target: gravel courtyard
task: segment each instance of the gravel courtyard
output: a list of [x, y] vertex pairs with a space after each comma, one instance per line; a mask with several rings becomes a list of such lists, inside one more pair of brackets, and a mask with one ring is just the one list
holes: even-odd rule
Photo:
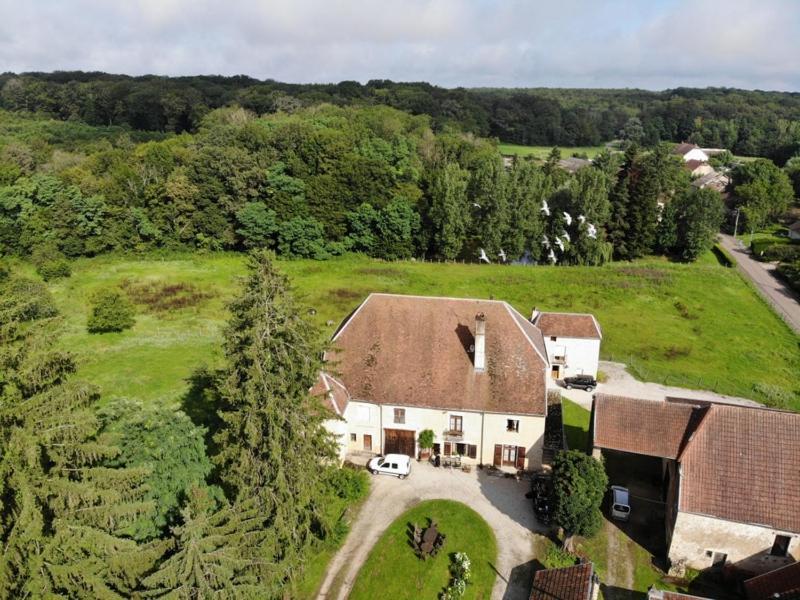
[[420, 501], [432, 499], [449, 499], [462, 502], [480, 514], [492, 528], [497, 539], [498, 552], [497, 563], [494, 567], [498, 574], [491, 598], [498, 600], [526, 600], [529, 595], [534, 555], [535, 532], [543, 532], [533, 514], [530, 500], [525, 497], [530, 488], [530, 481], [489, 475], [486, 471], [475, 469], [470, 473], [444, 468], [436, 468], [425, 462], [414, 462], [410, 476], [405, 481], [387, 476], [373, 476], [371, 493], [361, 509], [344, 545], [333, 558], [323, 581], [318, 598], [343, 600], [348, 596], [360, 568], [374, 545], [389, 525], [407, 509]]

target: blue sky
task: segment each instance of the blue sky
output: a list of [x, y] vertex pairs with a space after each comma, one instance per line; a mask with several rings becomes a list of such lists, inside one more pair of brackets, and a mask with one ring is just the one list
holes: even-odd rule
[[222, 2], [199, 0], [0, 0], [0, 71], [83, 69], [135, 74], [241, 74], [294, 82], [329, 82], [386, 78], [398, 81], [427, 81], [446, 86], [490, 86], [637, 87], [656, 89], [679, 86], [723, 86], [800, 91], [800, 0], [564, 0], [543, 2], [535, 0], [227, 0]]

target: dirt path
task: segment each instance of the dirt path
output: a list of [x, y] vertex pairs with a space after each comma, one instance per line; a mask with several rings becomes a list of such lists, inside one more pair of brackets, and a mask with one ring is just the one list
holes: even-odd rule
[[623, 538], [618, 529], [604, 519], [604, 527], [607, 540], [607, 559], [608, 569], [604, 591], [604, 600], [628, 600], [634, 587], [634, 569], [635, 559], [631, 553], [627, 538]]
[[403, 481], [384, 476], [373, 477], [372, 490], [353, 525], [345, 543], [330, 563], [318, 595], [318, 599], [343, 600], [348, 597], [360, 569], [379, 537], [393, 521], [414, 504], [428, 499], [450, 499], [462, 502], [480, 514], [492, 528], [497, 539], [498, 555], [494, 567], [498, 574], [491, 597], [496, 600], [526, 600], [530, 592], [534, 541], [534, 531], [542, 531], [533, 515], [530, 502], [524, 495], [529, 489], [529, 482], [490, 476], [483, 471], [468, 473], [433, 467], [422, 462], [414, 465], [411, 476]]
[[788, 325], [800, 335], [800, 302], [797, 296], [780, 280], [771, 272], [775, 266], [756, 261], [739, 240], [735, 240], [732, 236], [721, 234], [720, 236], [723, 247], [732, 254], [737, 263], [738, 270], [752, 282], [767, 301]]

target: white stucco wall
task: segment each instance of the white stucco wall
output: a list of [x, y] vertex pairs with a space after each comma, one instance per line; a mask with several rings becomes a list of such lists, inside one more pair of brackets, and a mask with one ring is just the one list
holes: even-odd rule
[[337, 455], [340, 465], [344, 462], [349, 447], [348, 436], [348, 425], [346, 421], [339, 419], [331, 419], [324, 421], [323, 426], [336, 438], [337, 446]]
[[554, 356], [560, 355], [562, 348], [566, 355], [566, 366], [561, 366], [560, 378], [582, 374], [588, 374], [596, 377], [598, 368], [600, 345], [600, 339], [557, 337], [555, 341], [549, 337], [545, 337], [545, 344], [550, 362], [555, 366]]
[[[756, 572], [765, 572], [800, 559], [800, 536], [762, 526], [743, 524], [691, 513], [679, 512], [675, 524], [669, 550], [669, 559], [673, 566], [684, 565], [699, 570], [711, 567], [714, 552], [727, 554], [727, 564], [732, 564]], [[790, 558], [769, 556], [776, 535], [786, 535], [792, 538], [789, 549]]]
[[708, 161], [709, 157], [703, 150], [698, 148], [694, 148], [687, 153], [683, 157], [684, 161], [687, 162], [690, 160]]
[[[541, 452], [543, 441], [545, 420], [543, 416], [529, 416], [506, 414], [483, 413], [474, 411], [433, 409], [395, 405], [381, 405], [351, 400], [345, 412], [347, 423], [347, 448], [352, 451], [363, 451], [363, 434], [372, 435], [372, 448], [375, 453], [381, 452], [383, 447], [383, 429], [411, 430], [415, 432], [415, 439], [424, 428], [434, 431], [434, 442], [443, 446], [444, 442], [471, 444], [477, 446], [477, 459], [462, 458], [463, 463], [492, 464], [495, 444], [522, 446], [526, 448], [526, 470], [541, 467]], [[450, 429], [450, 415], [462, 416], [462, 436], [446, 438], [445, 431]], [[405, 408], [405, 423], [394, 423], [394, 408]], [[519, 432], [506, 432], [508, 418], [520, 421]], [[350, 441], [350, 434], [356, 434], [356, 441]]]

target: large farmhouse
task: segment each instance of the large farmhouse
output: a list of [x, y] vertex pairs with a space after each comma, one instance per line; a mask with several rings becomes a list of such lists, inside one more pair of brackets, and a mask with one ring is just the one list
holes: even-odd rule
[[418, 433], [429, 428], [434, 434], [434, 452], [443, 456], [459, 455], [464, 463], [487, 464], [510, 470], [539, 468], [541, 461], [550, 368], [545, 343], [540, 330], [508, 304], [500, 301], [409, 296], [373, 293], [345, 320], [333, 338], [331, 351], [325, 354], [326, 368], [313, 392], [324, 396], [334, 416], [327, 424], [340, 439], [340, 453], [359, 451], [418, 455]]
[[772, 570], [800, 559], [800, 511], [796, 505], [800, 492], [800, 414], [754, 407], [674, 399], [655, 401], [596, 394], [592, 408], [591, 436], [594, 453], [634, 457], [651, 457], [651, 471], [661, 478], [665, 508], [667, 556], [674, 569], [734, 568], [742, 572], [756, 574]]

